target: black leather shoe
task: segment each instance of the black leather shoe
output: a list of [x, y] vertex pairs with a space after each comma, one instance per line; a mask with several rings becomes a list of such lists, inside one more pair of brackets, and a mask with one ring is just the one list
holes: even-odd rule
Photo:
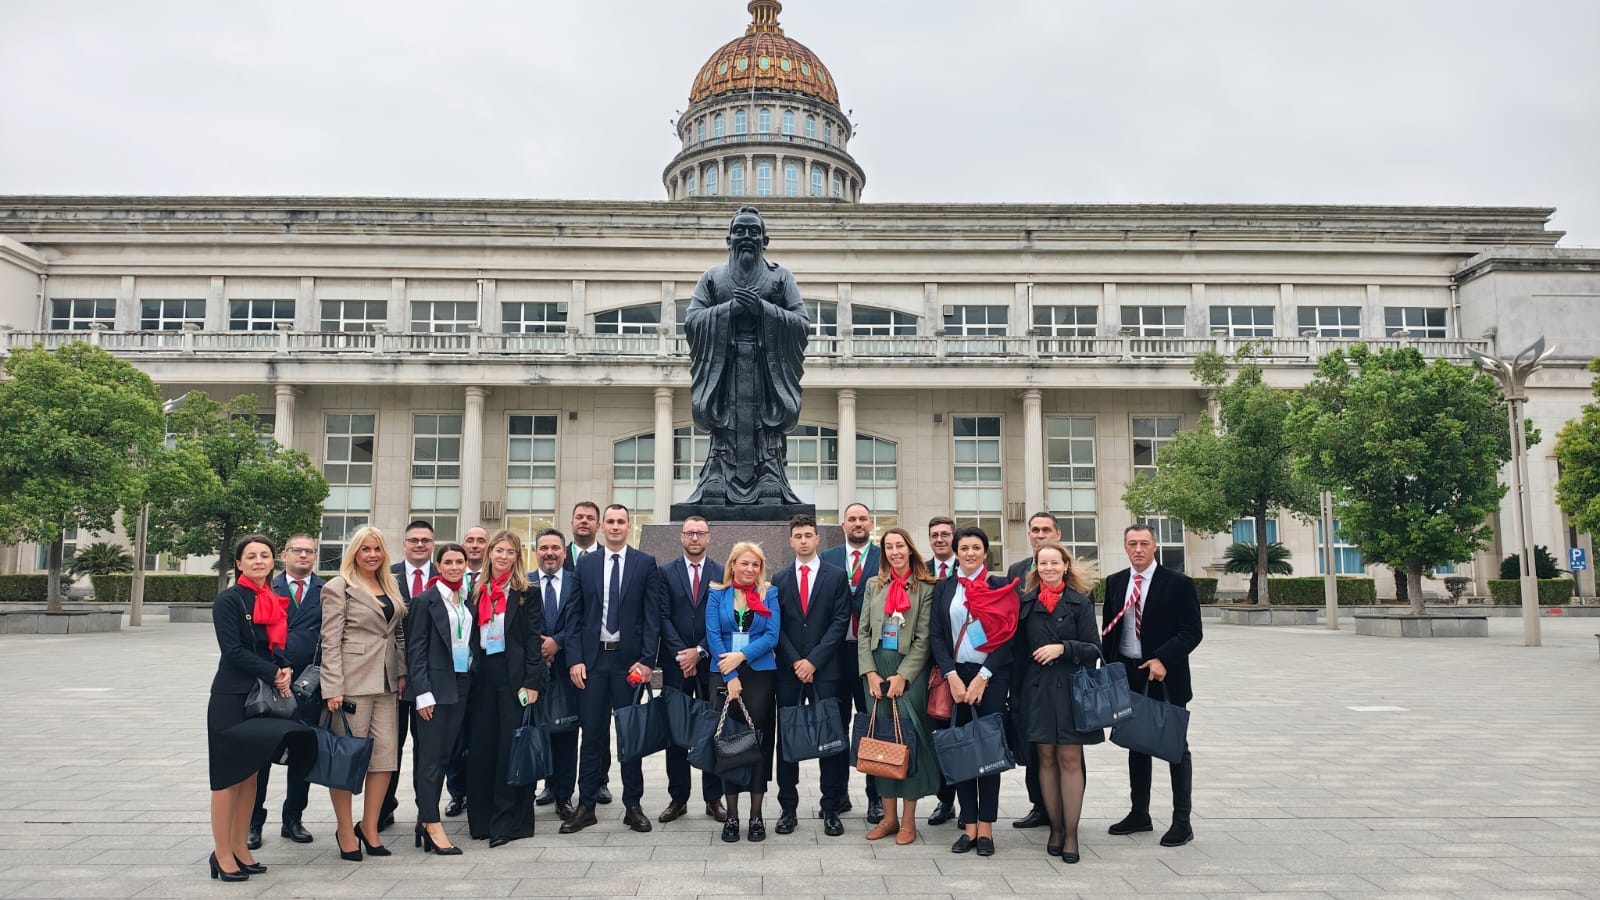
[[668, 804], [658, 816], [658, 821], [663, 824], [672, 822], [686, 814], [686, 804], [674, 801]]
[[234, 883], [248, 881], [249, 874], [241, 870], [229, 872], [220, 868], [214, 853], [208, 859], [209, 870], [211, 879], [215, 880], [219, 879], [226, 883]]
[[1185, 821], [1174, 821], [1172, 825], [1159, 841], [1163, 847], [1176, 847], [1184, 845], [1193, 840], [1194, 834], [1190, 823]]
[[722, 831], [721, 838], [724, 842], [735, 843], [740, 840], [740, 826], [737, 818], [730, 817], [726, 819]]
[[555, 802], [556, 798], [550, 788], [546, 787], [543, 791], [538, 794], [535, 801], [536, 805], [541, 806], [551, 805]]
[[837, 812], [841, 815], [850, 813], [853, 809], [853, 805], [847, 796], [840, 804]]
[[954, 818], [954, 810], [952, 804], [940, 801], [936, 806], [933, 812], [926, 821], [929, 826], [938, 826], [946, 823], [950, 821]]
[[796, 815], [793, 810], [783, 810], [775, 826], [775, 832], [780, 835], [787, 835], [794, 832], [798, 824]]
[[382, 857], [391, 856], [392, 852], [382, 844], [375, 844], [369, 841], [365, 836], [362, 824], [358, 822], [355, 827], [356, 837], [368, 856], [375, 857]]
[[648, 818], [639, 806], [631, 806], [626, 808], [623, 823], [635, 832], [644, 833], [650, 832], [653, 826]]
[[249, 875], [256, 875], [266, 873], [268, 866], [255, 862], [246, 864], [235, 857], [235, 862], [239, 869]]
[[313, 842], [314, 836], [305, 829], [300, 821], [296, 820], [283, 823], [280, 830], [281, 836], [294, 842], [303, 844]]
[[836, 813], [823, 812], [824, 833], [829, 836], [836, 837], [844, 834], [844, 828], [842, 822]]
[[724, 804], [719, 800], [714, 800], [706, 803], [706, 815], [716, 821], [725, 823], [728, 817]]
[[513, 839], [509, 837], [499, 836], [492, 837], [489, 841], [489, 848], [496, 848], [510, 843]]
[[866, 819], [869, 824], [875, 825], [881, 822], [885, 815], [884, 807], [881, 800], [869, 800], [869, 804]]
[[973, 839], [963, 832], [951, 846], [951, 852], [958, 854], [963, 854], [972, 850], [973, 846]]
[[568, 798], [562, 798], [557, 800], [555, 806], [558, 817], [564, 822], [572, 818], [575, 812], [575, 808]]
[[246, 844], [248, 849], [253, 850], [259, 849], [262, 845], [262, 824], [253, 822], [249, 825]]
[[767, 836], [766, 828], [763, 819], [759, 817], [752, 817], [749, 822], [748, 829], [748, 839], [752, 842], [759, 842], [764, 841]]
[[1063, 862], [1067, 864], [1076, 864], [1080, 862], [1080, 854], [1077, 852], [1067, 852], [1063, 851], [1060, 857]]
[[559, 829], [559, 834], [570, 834], [578, 832], [597, 823], [593, 807], [585, 805], [579, 805], [570, 817], [565, 820]]
[[452, 797], [449, 802], [444, 811], [445, 817], [455, 817], [459, 816], [466, 811], [467, 805], [467, 799], [463, 796], [461, 797]]
[[613, 803], [613, 797], [607, 785], [602, 785], [598, 790], [596, 796], [596, 802], [603, 805]]
[[1121, 820], [1108, 828], [1108, 833], [1117, 836], [1129, 835], [1142, 832], [1148, 832], [1153, 830], [1152, 822], [1148, 814], [1144, 813], [1131, 812]]
[[353, 850], [349, 851], [344, 850], [339, 841], [338, 835], [336, 830], [335, 839], [336, 847], [342, 860], [357, 862], [362, 861], [363, 855], [358, 837], [357, 847]]
[[1011, 823], [1013, 828], [1025, 829], [1048, 826], [1050, 823], [1047, 815], [1041, 807], [1035, 805], [1026, 816]]
[[977, 855], [981, 857], [988, 857], [994, 855], [995, 851], [995, 847], [992, 838], [980, 836], [973, 843], [973, 847]]

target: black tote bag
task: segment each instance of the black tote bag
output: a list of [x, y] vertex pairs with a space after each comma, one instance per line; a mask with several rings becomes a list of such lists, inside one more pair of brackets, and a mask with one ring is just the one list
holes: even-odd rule
[[707, 772], [715, 772], [716, 760], [714, 746], [714, 739], [718, 728], [719, 716], [717, 709], [706, 702], [698, 702], [691, 709], [687, 725], [685, 749], [689, 766]]
[[826, 758], [845, 752], [846, 744], [837, 698], [831, 697], [817, 700], [815, 686], [811, 685], [802, 691], [800, 705], [778, 708], [778, 728], [783, 757], [786, 762], [798, 763], [805, 760]]
[[999, 774], [1015, 767], [1016, 763], [1007, 740], [1004, 717], [1000, 712], [976, 717], [966, 724], [935, 730], [932, 735], [936, 758], [947, 783], [955, 784], [982, 776]]
[[569, 678], [552, 672], [552, 676], [533, 707], [536, 711], [537, 723], [543, 726], [549, 735], [575, 732], [579, 726], [578, 706], [579, 702], [578, 691]]
[[543, 779], [548, 778], [553, 770], [552, 748], [547, 727], [535, 720], [534, 707], [524, 707], [521, 726], [515, 729], [512, 734], [507, 780], [508, 785], [514, 787], [528, 787]]
[[336, 735], [331, 729], [331, 712], [325, 713], [314, 732], [317, 748], [317, 754], [305, 777], [308, 782], [357, 794], [362, 792], [373, 748], [373, 740], [369, 737], [348, 736], [350, 730], [347, 716], [341, 709], [340, 716], [346, 736]]
[[1110, 737], [1112, 742], [1129, 750], [1150, 755], [1174, 764], [1180, 763], [1187, 748], [1187, 732], [1189, 721], [1189, 710], [1149, 696], [1149, 681], [1147, 681], [1143, 693], [1131, 695], [1134, 713], [1113, 728]]
[[669, 744], [688, 751], [693, 745], [697, 706], [702, 707], [707, 706], [704, 701], [691, 697], [679, 689], [671, 687], [663, 687], [655, 701], [663, 706], [668, 724]]
[[669, 729], [665, 705], [657, 702], [648, 682], [644, 682], [636, 690], [634, 704], [615, 710], [617, 754], [620, 762], [626, 763], [641, 759], [666, 749], [669, 742]]
[[1073, 710], [1074, 730], [1081, 732], [1087, 732], [1114, 726], [1133, 717], [1134, 711], [1129, 682], [1124, 664], [1116, 661], [1097, 668], [1084, 667], [1074, 670], [1070, 676], [1070, 690]]

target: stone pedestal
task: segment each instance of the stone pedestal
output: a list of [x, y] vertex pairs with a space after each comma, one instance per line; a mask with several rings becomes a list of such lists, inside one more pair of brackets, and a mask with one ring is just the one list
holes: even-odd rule
[[1488, 637], [1487, 617], [1482, 615], [1385, 615], [1359, 614], [1355, 616], [1357, 634], [1362, 635], [1407, 638], [1456, 637]]
[[712, 522], [766, 523], [775, 522], [786, 522], [795, 515], [816, 515], [815, 504], [773, 504], [723, 505], [685, 502], [671, 504], [670, 515], [672, 521], [679, 522], [691, 515], [698, 515]]
[[1322, 609], [1313, 607], [1224, 606], [1220, 608], [1220, 619], [1225, 624], [1262, 626], [1283, 625], [1297, 626], [1314, 625], [1318, 623]]
[[[748, 521], [709, 521], [710, 543], [707, 556], [721, 564], [726, 564], [728, 554], [736, 542], [749, 541], [760, 545], [766, 557], [769, 572], [794, 563], [794, 556], [788, 541], [789, 534], [788, 521], [786, 517], [781, 521], [752, 522]], [[660, 565], [681, 556], [683, 552], [679, 534], [682, 522], [644, 524], [641, 534], [639, 549], [653, 556]], [[843, 528], [837, 525], [819, 525], [819, 550], [844, 542]]]

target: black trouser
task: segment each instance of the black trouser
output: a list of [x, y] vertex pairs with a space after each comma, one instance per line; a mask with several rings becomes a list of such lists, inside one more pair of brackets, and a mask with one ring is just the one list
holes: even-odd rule
[[[579, 773], [580, 805], [593, 807], [599, 789], [606, 781], [609, 773], [612, 711], [633, 704], [635, 688], [628, 684], [627, 676], [633, 660], [622, 659], [618, 650], [600, 650], [593, 665], [588, 666], [586, 686], [580, 693], [579, 709], [582, 732]], [[642, 760], [621, 763], [623, 786], [623, 806], [628, 807], [640, 805], [643, 793]]]
[[517, 699], [517, 686], [510, 682], [504, 653], [483, 656], [483, 664], [474, 681], [468, 708], [469, 720], [468, 755], [473, 761], [468, 774], [468, 814], [470, 835], [476, 839], [499, 837], [518, 838], [531, 836], [534, 831], [534, 814], [531, 787], [513, 787], [508, 784], [512, 732], [521, 725], [523, 709]]
[[[1181, 763], [1169, 764], [1174, 822], [1189, 822], [1192, 811], [1192, 792], [1193, 768], [1191, 755], [1186, 744]], [[1150, 755], [1129, 751], [1128, 766], [1129, 772], [1131, 811], [1149, 816], [1152, 782], [1152, 759]], [[1144, 691], [1148, 672], [1139, 668], [1143, 661], [1118, 654], [1128, 673], [1131, 691], [1138, 693]], [[1159, 681], [1150, 684], [1150, 697], [1166, 700], [1165, 685]], [[1186, 707], [1185, 703], [1176, 705]]]
[[[402, 700], [398, 700], [396, 720], [396, 754], [397, 767], [403, 766], [404, 754], [409, 724], [414, 707], [412, 703]], [[398, 807], [396, 793], [400, 777], [399, 768], [390, 779], [381, 809], [381, 815], [393, 815]]]
[[[824, 813], [836, 813], [846, 795], [848, 787], [848, 753], [841, 753], [818, 760], [820, 775], [821, 807]], [[776, 694], [778, 709], [800, 705], [803, 696], [819, 699], [838, 696], [839, 690], [835, 679], [814, 681], [812, 685], [805, 685], [791, 673], [783, 673], [780, 663]], [[794, 811], [798, 804], [799, 763], [786, 762], [781, 752], [782, 735], [780, 735], [780, 751], [777, 756], [778, 803], [783, 810]]]
[[445, 768], [445, 789], [452, 799], [465, 798], [467, 791], [468, 770], [466, 718], [471, 715], [467, 711], [471, 700], [463, 694], [463, 727], [459, 729], [455, 746], [451, 750], [449, 760]]
[[[286, 774], [285, 800], [281, 812], [281, 820], [284, 824], [299, 822], [308, 804], [309, 784], [304, 778]], [[259, 826], [265, 823], [267, 816], [265, 804], [272, 767], [270, 763], [259, 770], [257, 780], [255, 804], [252, 814], [252, 824]], [[305, 724], [316, 725], [323, 708], [321, 704], [310, 704], [300, 702], [295, 719]]]
[[[955, 785], [960, 804], [959, 822], [963, 825], [995, 822], [998, 817], [998, 800], [1001, 778], [998, 773], [960, 782]], [[963, 725], [980, 716], [1004, 712], [1007, 694], [1007, 685], [1002, 675], [1002, 680], [990, 680], [986, 686], [982, 699], [976, 706], [964, 703], [955, 703], [952, 725]], [[964, 684], [970, 684], [982, 667], [976, 663], [957, 663], [956, 672]]]
[[[842, 645], [838, 655], [838, 679], [835, 685], [844, 732], [849, 740], [854, 711], [870, 711], [863, 679], [859, 668], [858, 645], [857, 640], [847, 640]], [[869, 802], [881, 802], [875, 778], [871, 776], [865, 776], [865, 789]], [[848, 800], [848, 788], [841, 802]], [[848, 768], [845, 776], [848, 783]]]
[[[702, 660], [693, 678], [685, 678], [675, 659], [669, 659], [662, 668], [664, 686], [674, 688], [714, 706], [717, 701], [709, 660]], [[665, 762], [669, 800], [674, 803], [687, 804], [691, 793], [691, 770], [685, 749], [672, 745], [667, 748]], [[703, 800], [708, 804], [722, 799], [723, 787], [720, 777], [713, 771], [702, 771], [700, 780]], [[715, 684], [721, 684], [719, 676]]]
[[423, 719], [419, 712], [412, 724], [413, 739], [413, 787], [419, 822], [431, 823], [440, 821], [439, 800], [446, 776], [447, 767], [455, 747], [464, 733], [471, 679], [467, 673], [457, 673], [455, 677], [459, 701], [454, 703], [435, 703], [430, 719]]

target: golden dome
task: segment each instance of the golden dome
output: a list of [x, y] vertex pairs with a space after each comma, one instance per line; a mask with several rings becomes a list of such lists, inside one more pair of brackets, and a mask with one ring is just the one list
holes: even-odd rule
[[803, 45], [785, 36], [776, 19], [782, 5], [778, 0], [752, 0], [748, 5], [752, 18], [745, 35], [726, 44], [714, 52], [695, 77], [690, 94], [691, 105], [718, 95], [754, 89], [786, 91], [810, 95], [838, 108], [839, 103], [836, 85], [831, 75], [813, 52]]

